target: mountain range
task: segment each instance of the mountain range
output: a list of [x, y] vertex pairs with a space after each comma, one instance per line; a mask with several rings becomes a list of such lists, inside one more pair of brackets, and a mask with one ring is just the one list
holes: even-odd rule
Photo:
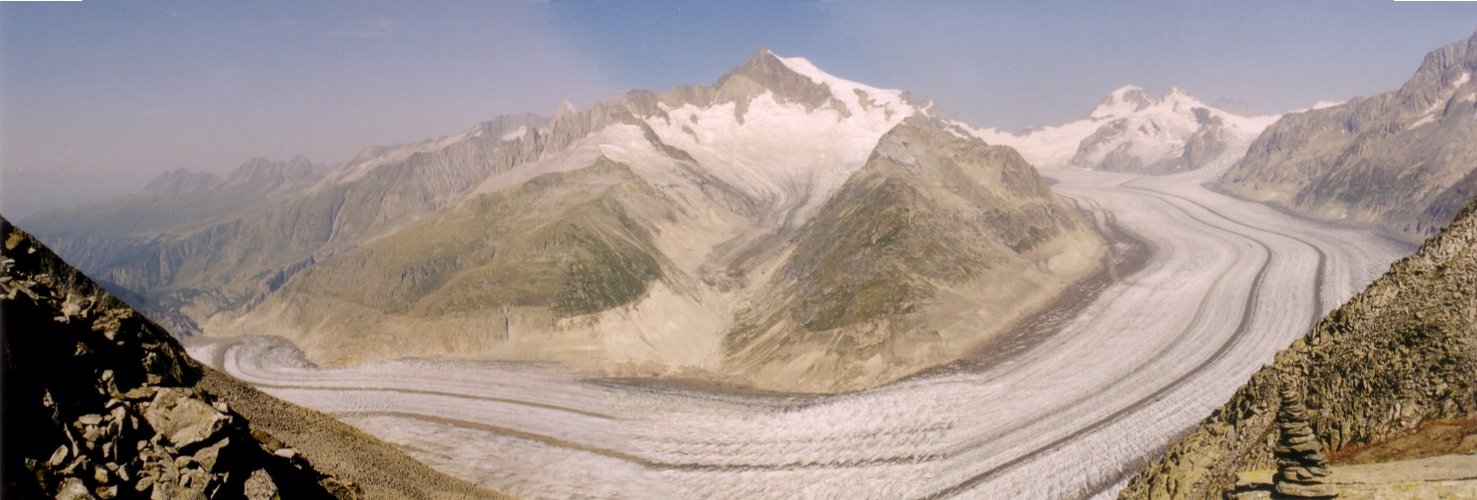
[[[635, 91], [581, 111], [564, 106], [551, 117], [506, 116], [456, 135], [402, 146], [368, 148], [345, 166], [320, 166], [298, 158], [285, 164], [253, 160], [225, 178], [186, 172], [169, 172], [133, 195], [101, 205], [44, 213], [24, 222], [65, 256], [181, 334], [277, 333], [298, 343], [316, 363], [348, 364], [409, 355], [559, 361], [616, 374], [693, 376], [767, 389], [826, 391], [870, 386], [949, 360], [1017, 323], [1099, 265], [1105, 251], [1101, 238], [1058, 199], [1031, 165], [1011, 148], [988, 145], [959, 124], [928, 114], [930, 106], [903, 92], [867, 86], [826, 74], [808, 61], [761, 51], [710, 86], [681, 86], [666, 92]], [[119, 218], [150, 220], [128, 225]]]

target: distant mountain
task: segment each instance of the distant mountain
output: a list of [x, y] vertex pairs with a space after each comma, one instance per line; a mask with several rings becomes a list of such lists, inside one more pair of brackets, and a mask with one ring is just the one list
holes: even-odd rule
[[[1446, 453], [1471, 453], [1476, 445], [1471, 434], [1434, 438], [1428, 433], [1415, 440], [1416, 445], [1398, 445], [1399, 439], [1443, 423], [1470, 421], [1477, 412], [1477, 200], [1471, 200], [1447, 228], [1425, 242], [1415, 254], [1394, 263], [1386, 273], [1358, 295], [1329, 314], [1307, 334], [1277, 355], [1273, 363], [1261, 369], [1223, 406], [1170, 446], [1162, 458], [1142, 468], [1122, 492], [1122, 498], [1219, 498], [1237, 482], [1237, 472], [1274, 469], [1273, 455], [1279, 430], [1276, 418], [1284, 387], [1305, 399], [1310, 426], [1336, 465], [1358, 451], [1391, 443], [1394, 453], [1383, 453], [1386, 459], [1406, 459]], [[1375, 482], [1406, 483], [1395, 490], [1357, 498], [1437, 497], [1412, 491], [1415, 481], [1387, 475]], [[1357, 483], [1359, 478], [1344, 477], [1344, 481]]]
[[1429, 53], [1413, 76], [1398, 90], [1309, 111], [1287, 114], [1252, 144], [1245, 158], [1226, 171], [1217, 184], [1231, 193], [1281, 206], [1310, 217], [1376, 227], [1409, 241], [1418, 241], [1439, 231], [1477, 191], [1477, 83], [1472, 80], [1477, 68], [1477, 32], [1472, 37]]
[[181, 336], [201, 332], [199, 322], [218, 312], [249, 307], [302, 268], [366, 241], [395, 231], [410, 221], [456, 202], [491, 172], [510, 168], [537, 155], [543, 149], [561, 147], [560, 137], [502, 139], [512, 131], [541, 125], [544, 119], [529, 115], [502, 117], [461, 134], [411, 145], [368, 149], [348, 165], [333, 167], [316, 166], [300, 158], [284, 163], [253, 159], [224, 179], [175, 171], [163, 174], [137, 193], [106, 203], [45, 212], [20, 222], [111, 290], [139, 302], [143, 311]]
[[[968, 346], [983, 341], [1096, 267], [1104, 248], [1010, 148], [987, 146], [961, 128], [928, 115], [927, 107], [901, 91], [875, 88], [829, 75], [802, 58], [783, 58], [763, 49], [710, 86], [681, 86], [663, 93], [636, 91], [580, 111], [564, 105], [551, 117], [505, 117], [455, 136], [405, 146], [368, 148], [348, 164], [318, 169], [304, 182], [254, 181], [262, 194], [229, 208], [230, 181], [186, 173], [168, 173], [129, 202], [163, 211], [177, 200], [198, 198], [216, 214], [138, 231], [92, 231], [106, 215], [93, 206], [28, 221], [119, 289], [148, 302], [155, 317], [179, 317], [186, 329], [226, 334], [271, 333], [289, 337], [318, 362], [338, 364], [413, 355], [566, 361], [614, 373], [689, 374], [775, 389], [826, 390], [867, 386], [951, 359]], [[779, 346], [788, 351], [778, 363], [806, 375], [786, 378], [758, 368], [756, 353]], [[905, 280], [895, 289], [877, 284], [883, 278]], [[825, 352], [815, 357], [792, 355], [807, 348]], [[824, 279], [804, 285], [810, 272]]]
[[1114, 91], [1082, 119], [1056, 127], [1040, 127], [1012, 133], [992, 129], [971, 129], [974, 134], [987, 142], [1015, 147], [1032, 163], [1041, 167], [1071, 167], [1098, 170], [1161, 174], [1228, 165], [1243, 154], [1247, 146], [1275, 117], [1267, 116], [1242, 116], [1207, 105], [1177, 87], [1172, 87], [1162, 96], [1156, 98], [1137, 86], [1125, 86]]
[[0, 240], [5, 241], [0, 266], [0, 317], [3, 321], [5, 405], [3, 441], [3, 496], [10, 498], [331, 498], [402, 497], [476, 498], [495, 495], [431, 470], [388, 445], [317, 412], [287, 404], [195, 362], [168, 333], [62, 261], [45, 246], [0, 217]]

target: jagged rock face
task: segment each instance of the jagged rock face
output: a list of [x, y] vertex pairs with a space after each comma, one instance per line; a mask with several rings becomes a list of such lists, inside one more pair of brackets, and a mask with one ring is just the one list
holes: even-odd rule
[[1204, 168], [1220, 168], [1235, 162], [1250, 143], [1271, 121], [1271, 117], [1246, 117], [1209, 106], [1175, 86], [1158, 98], [1135, 86], [1126, 86], [1114, 91], [1081, 120], [1054, 127], [1042, 127], [1011, 134], [992, 129], [972, 130], [974, 134], [991, 143], [1010, 145], [1017, 148], [1033, 164], [1044, 167], [1066, 166], [1096, 170], [1165, 174]]
[[270, 498], [279, 493], [314, 498], [353, 498], [359, 496], [355, 486], [318, 473], [303, 460], [290, 458], [291, 449], [267, 444], [253, 436], [246, 421], [223, 402], [195, 388], [202, 373], [169, 335], [64, 263], [32, 238], [0, 219], [5, 254], [0, 263], [0, 312], [4, 325], [4, 460], [5, 496], [17, 498], [202, 498], [207, 497]]
[[1228, 402], [1167, 450], [1163, 458], [1141, 469], [1121, 495], [1125, 498], [1213, 498], [1232, 485], [1237, 471], [1271, 468], [1276, 437], [1275, 415], [1279, 388], [1295, 383], [1306, 389], [1307, 418], [1315, 435], [1335, 454], [1346, 448], [1390, 439], [1414, 432], [1421, 422], [1440, 419], [1465, 418], [1477, 413], [1477, 200], [1472, 200], [1447, 228], [1424, 243], [1415, 254], [1393, 264], [1387, 273], [1354, 298], [1324, 318], [1311, 332], [1277, 355], [1275, 362], [1256, 373]]
[[1398, 90], [1367, 98], [1357, 98], [1337, 106], [1286, 115], [1256, 140], [1245, 157], [1223, 175], [1218, 184], [1233, 193], [1279, 205], [1308, 216], [1372, 226], [1413, 242], [1435, 234], [1477, 190], [1477, 81], [1477, 33], [1472, 38], [1430, 52], [1416, 73]]

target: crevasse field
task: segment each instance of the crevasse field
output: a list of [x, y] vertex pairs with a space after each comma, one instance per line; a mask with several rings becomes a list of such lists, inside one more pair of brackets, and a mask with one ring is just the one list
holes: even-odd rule
[[588, 379], [551, 367], [522, 364], [403, 360], [335, 370], [313, 369], [287, 342], [271, 337], [190, 341], [194, 356], [285, 400], [324, 411], [397, 445], [438, 470], [506, 492], [534, 498], [1055, 498], [1114, 494], [1132, 468], [1148, 459], [1176, 433], [1203, 418], [1277, 351], [1302, 334], [1314, 320], [1355, 293], [1411, 248], [1364, 231], [1338, 228], [1291, 217], [1265, 206], [1233, 199], [1202, 187], [1220, 168], [1159, 177], [1062, 170], [1042, 171], [1061, 182], [1052, 189], [1141, 241], [1150, 253], [1141, 269], [1112, 283], [1057, 330], [1001, 361], [978, 369], [943, 370], [857, 393], [828, 396], [757, 396]]

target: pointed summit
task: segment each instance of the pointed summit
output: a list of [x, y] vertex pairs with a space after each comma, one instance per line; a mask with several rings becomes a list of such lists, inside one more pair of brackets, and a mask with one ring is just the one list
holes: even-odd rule
[[568, 101], [562, 101], [556, 108], [552, 115], [551, 120], [557, 120], [563, 117], [576, 114], [579, 112], [577, 107], [572, 103]]
[[1112, 117], [1121, 117], [1131, 113], [1145, 109], [1154, 104], [1156, 100], [1149, 96], [1143, 88], [1135, 85], [1126, 85], [1113, 91], [1101, 101], [1099, 105], [1090, 112], [1088, 117], [1092, 119], [1100, 119]]
[[715, 86], [720, 102], [728, 101], [745, 102], [767, 91], [772, 92], [777, 101], [802, 104], [808, 109], [816, 109], [831, 102], [832, 91], [820, 83], [795, 71], [767, 48], [762, 47], [744, 64], [736, 68], [718, 80]]

